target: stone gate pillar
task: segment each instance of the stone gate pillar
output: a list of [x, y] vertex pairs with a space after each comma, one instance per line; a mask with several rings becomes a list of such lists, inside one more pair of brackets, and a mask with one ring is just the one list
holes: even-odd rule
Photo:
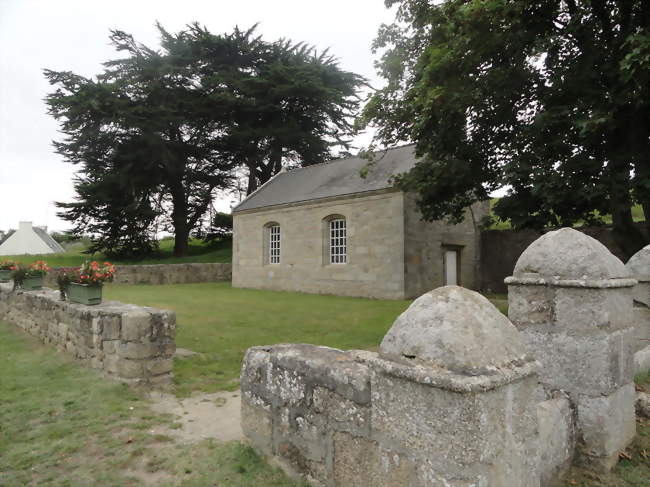
[[639, 283], [633, 288], [634, 308], [635, 334], [635, 351], [634, 366], [637, 373], [646, 372], [650, 370], [650, 244], [631, 257], [625, 266]]
[[636, 282], [620, 260], [614, 256], [598, 241], [576, 230], [564, 228], [544, 235], [530, 245], [521, 255], [511, 277], [507, 278], [509, 307], [509, 317], [526, 339], [529, 350], [541, 363], [540, 383], [548, 398], [559, 389], [568, 394], [577, 417], [578, 452], [581, 458], [603, 470], [609, 470], [616, 464], [619, 452], [631, 442], [635, 434], [633, 367], [633, 309], [632, 290]]

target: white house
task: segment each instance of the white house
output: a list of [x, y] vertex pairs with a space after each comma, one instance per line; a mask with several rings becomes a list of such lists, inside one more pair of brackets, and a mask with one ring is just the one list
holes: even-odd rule
[[18, 230], [13, 232], [9, 232], [0, 245], [0, 255], [46, 254], [59, 253], [64, 252], [64, 249], [47, 233], [45, 229], [33, 226], [31, 222], [20, 222]]

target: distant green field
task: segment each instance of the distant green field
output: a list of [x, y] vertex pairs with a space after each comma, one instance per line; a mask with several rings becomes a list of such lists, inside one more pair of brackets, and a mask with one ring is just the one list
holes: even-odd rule
[[231, 262], [232, 254], [232, 241], [226, 241], [208, 244], [200, 240], [192, 240], [189, 245], [189, 254], [184, 257], [173, 257], [173, 239], [165, 239], [160, 242], [160, 249], [153, 256], [140, 260], [131, 260], [109, 259], [102, 254], [83, 254], [84, 247], [77, 248], [61, 254], [2, 256], [0, 260], [7, 258], [28, 264], [38, 260], [44, 260], [52, 267], [73, 267], [80, 266], [86, 260], [104, 261], [109, 260], [113, 263], [124, 265], [159, 264], [184, 263], [221, 262]]
[[[490, 202], [490, 215], [494, 218], [494, 223], [487, 228], [489, 230], [507, 230], [512, 228], [509, 220], [505, 221], [498, 220], [496, 216], [493, 211], [494, 205], [498, 202], [499, 198], [492, 198]], [[635, 222], [645, 221], [644, 213], [641, 205], [635, 205], [632, 209], [632, 215]], [[611, 215], [604, 215], [602, 218], [606, 224], [611, 224], [612, 220]], [[580, 223], [576, 226], [582, 226]]]

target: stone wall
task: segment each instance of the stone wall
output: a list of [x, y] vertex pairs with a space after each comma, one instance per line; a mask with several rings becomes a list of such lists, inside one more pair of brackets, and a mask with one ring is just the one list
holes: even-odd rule
[[[521, 254], [529, 245], [544, 233], [533, 230], [490, 230], [481, 232], [481, 248], [480, 289], [488, 292], [505, 293], [507, 289], [503, 279], [512, 274], [516, 262]], [[625, 260], [624, 254], [614, 240], [611, 227], [604, 226], [602, 227], [584, 227], [579, 230], [597, 240], [607, 247], [609, 251], [621, 260]], [[645, 228], [644, 224], [637, 224], [643, 232]]]
[[[447, 286], [423, 295], [398, 319], [384, 339], [379, 353], [360, 351], [348, 352], [310, 345], [281, 345], [249, 349], [244, 360], [241, 377], [242, 397], [242, 428], [254, 447], [294, 476], [301, 476], [314, 485], [354, 486], [509, 485], [514, 477], [522, 487], [538, 485], [536, 422], [537, 406], [537, 364], [528, 354], [514, 327], [483, 296], [456, 286]], [[453, 326], [435, 328], [431, 323], [448, 322]]]
[[[232, 276], [232, 265], [228, 263], [190, 263], [184, 264], [138, 265], [117, 265], [114, 283], [125, 284], [147, 284], [154, 285], [230, 281]], [[56, 269], [46, 277], [45, 284], [50, 287], [57, 288]]]
[[175, 349], [175, 333], [176, 321], [175, 312], [114, 302], [105, 302], [96, 306], [88, 306], [59, 301], [59, 293], [46, 288], [40, 291], [13, 292], [10, 284], [0, 284], [0, 319], [14, 324], [32, 335], [81, 361], [108, 376], [129, 383], [162, 386], [172, 382], [172, 360]]
[[439, 485], [497, 487], [507, 486], [532, 487], [561, 485], [564, 476], [573, 462], [586, 462], [603, 472], [612, 468], [635, 434], [633, 367], [634, 327], [632, 290], [636, 283], [622, 263], [598, 242], [575, 230], [563, 229], [540, 238], [522, 254], [509, 281], [510, 316], [506, 318], [484, 296], [457, 286], [440, 287], [421, 296], [397, 319], [380, 344], [379, 352], [343, 351], [311, 345], [280, 345], [248, 349], [242, 367], [242, 428], [254, 448], [295, 477], [300, 477], [317, 486], [420, 487]]
[[[446, 245], [460, 252], [459, 280], [464, 287], [473, 288], [478, 286], [478, 231], [475, 224], [487, 213], [487, 207], [478, 204], [468, 211], [466, 220], [458, 225], [449, 225], [442, 222], [423, 222], [415, 204], [415, 198], [400, 191], [383, 190], [369, 194], [361, 194], [239, 212], [234, 214], [233, 263], [233, 286], [391, 299], [404, 299], [417, 297], [425, 291], [444, 284], [444, 271], [443, 256]], [[327, 257], [327, 235], [324, 222], [333, 214], [346, 218], [347, 236], [347, 264], [329, 264]], [[281, 255], [279, 264], [269, 263], [267, 256], [268, 234], [264, 227], [270, 223], [279, 224], [281, 231]]]
[[480, 233], [477, 225], [488, 212], [488, 204], [478, 203], [466, 210], [464, 221], [456, 225], [451, 225], [441, 221], [429, 222], [423, 221], [421, 214], [416, 205], [416, 195], [406, 194], [404, 199], [405, 225], [405, 297], [414, 298], [434, 288], [445, 284], [443, 258], [446, 249], [456, 249], [460, 260], [458, 268], [458, 284], [469, 289], [477, 289], [479, 285], [479, 261], [480, 257], [479, 246]]
[[[256, 288], [393, 299], [404, 299], [404, 208], [402, 192], [385, 191], [361, 197], [336, 198], [323, 201], [287, 205], [234, 214], [233, 245], [233, 287]], [[340, 215], [346, 219], [347, 235], [347, 264], [329, 264], [324, 247], [326, 241], [325, 220], [332, 215]], [[264, 226], [272, 222], [279, 224], [281, 231], [280, 264], [270, 264], [265, 256], [268, 236]]]

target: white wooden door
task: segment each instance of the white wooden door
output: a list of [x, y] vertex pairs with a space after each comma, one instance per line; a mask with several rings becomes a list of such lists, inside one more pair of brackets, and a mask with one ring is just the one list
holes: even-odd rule
[[458, 255], [458, 251], [454, 250], [445, 250], [444, 259], [445, 285], [458, 285], [457, 271]]

